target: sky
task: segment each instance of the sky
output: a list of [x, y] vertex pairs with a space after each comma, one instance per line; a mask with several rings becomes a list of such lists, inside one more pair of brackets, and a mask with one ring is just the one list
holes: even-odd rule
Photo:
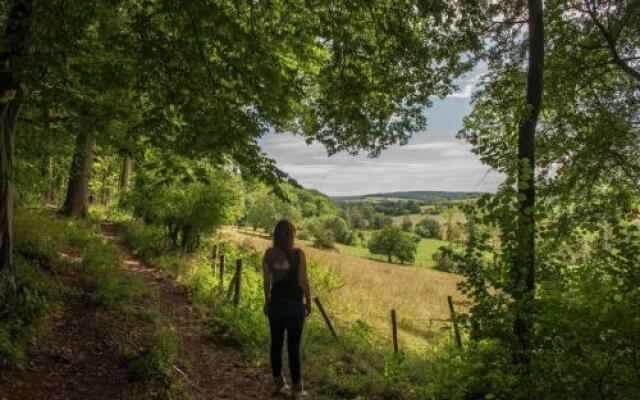
[[295, 179], [303, 186], [316, 189], [328, 195], [337, 196], [399, 191], [437, 190], [442, 191], [494, 191], [504, 177], [480, 162], [477, 156], [471, 153], [469, 145], [455, 138], [456, 133], [462, 126], [463, 117], [471, 111], [470, 99], [481, 74], [473, 70], [470, 76], [458, 82], [460, 90], [443, 100], [435, 99], [432, 108], [426, 111], [428, 122], [427, 130], [414, 134], [408, 145], [388, 147], [378, 158], [369, 158], [364, 154], [356, 156], [337, 154], [329, 157], [321, 144], [306, 145], [302, 137], [286, 134], [268, 133], [259, 142], [264, 151], [276, 160], [278, 167]]

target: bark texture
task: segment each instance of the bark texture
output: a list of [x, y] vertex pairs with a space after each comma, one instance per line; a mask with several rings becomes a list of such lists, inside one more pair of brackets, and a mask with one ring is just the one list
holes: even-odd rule
[[3, 285], [0, 295], [4, 295], [7, 284], [15, 289], [12, 278], [13, 266], [13, 223], [14, 169], [13, 162], [16, 122], [23, 100], [26, 87], [22, 80], [24, 73], [24, 67], [19, 64], [24, 61], [28, 39], [28, 35], [31, 29], [31, 18], [32, 10], [30, 1], [18, 1], [13, 4], [6, 22], [3, 40], [5, 51], [0, 54], [0, 178], [0, 273]]
[[526, 374], [530, 374], [532, 333], [533, 329], [535, 284], [535, 133], [542, 102], [544, 51], [543, 5], [541, 0], [528, 0], [528, 63], [525, 113], [518, 131], [518, 165], [517, 188], [520, 199], [517, 220], [517, 253], [512, 266], [513, 294], [515, 305], [515, 315], [513, 329], [516, 342], [514, 358]]
[[129, 179], [132, 167], [132, 159], [130, 154], [125, 154], [123, 160], [120, 178], [119, 187], [119, 204], [122, 206], [126, 204], [127, 200], [127, 192], [129, 181]]
[[93, 163], [96, 141], [95, 133], [79, 133], [77, 139], [76, 148], [73, 155], [70, 167], [69, 182], [65, 201], [60, 211], [61, 214], [77, 218], [87, 218], [89, 209], [89, 198], [90, 190], [89, 185], [91, 173], [91, 168]]
[[53, 157], [47, 156], [43, 162], [43, 168], [44, 182], [45, 186], [43, 196], [44, 194], [44, 201], [45, 205], [53, 204], [54, 200], [54, 196], [53, 183], [54, 179], [53, 172]]

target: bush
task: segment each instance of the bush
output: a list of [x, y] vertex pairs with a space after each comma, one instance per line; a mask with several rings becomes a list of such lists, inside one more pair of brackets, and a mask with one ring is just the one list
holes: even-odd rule
[[313, 230], [314, 244], [316, 247], [328, 249], [334, 248], [334, 243], [335, 241], [334, 234], [331, 230], [325, 229], [322, 227], [314, 227]]
[[405, 216], [402, 221], [401, 228], [403, 231], [407, 232], [411, 232], [413, 229], [413, 224], [411, 220], [408, 216]]
[[308, 222], [308, 228], [314, 237], [314, 243], [317, 247], [326, 248], [333, 248], [336, 241], [340, 243], [349, 245], [354, 242], [355, 236], [352, 231], [349, 230], [347, 223], [343, 218], [335, 215], [323, 215]]
[[247, 195], [246, 202], [246, 216], [245, 214], [246, 223], [254, 229], [262, 229], [267, 232], [272, 232], [278, 221], [285, 219], [295, 224], [301, 220], [301, 213], [293, 204], [297, 201], [295, 193], [291, 192], [286, 193], [289, 198], [289, 202], [285, 201], [269, 191], [265, 188], [261, 188]]
[[455, 272], [455, 264], [453, 259], [450, 255], [451, 251], [452, 251], [450, 247], [448, 249], [443, 251], [443, 248], [441, 248], [436, 252], [432, 256], [432, 258], [435, 262], [435, 269], [445, 272]]
[[439, 223], [435, 220], [430, 218], [425, 218], [418, 222], [413, 230], [416, 234], [424, 238], [441, 239], [441, 227]]
[[445, 352], [434, 362], [435, 370], [433, 383], [428, 387], [434, 399], [458, 400], [475, 399], [526, 399], [530, 398], [522, 386], [522, 377], [515, 371], [510, 353], [500, 341], [485, 341], [473, 342], [463, 350], [451, 349]]
[[220, 170], [209, 168], [197, 168], [186, 163], [198, 171], [185, 172], [169, 181], [158, 176], [161, 173], [149, 167], [136, 175], [136, 190], [131, 197], [131, 202], [138, 216], [142, 217], [146, 222], [164, 227], [166, 237], [173, 248], [179, 248], [186, 252], [192, 252], [199, 246], [202, 234], [212, 232], [222, 224], [235, 221], [241, 213], [242, 196], [241, 183], [238, 177]]

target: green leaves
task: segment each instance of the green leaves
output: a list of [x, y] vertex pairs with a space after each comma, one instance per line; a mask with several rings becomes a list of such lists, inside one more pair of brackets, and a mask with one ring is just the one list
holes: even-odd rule
[[[242, 214], [243, 196], [240, 177], [224, 171], [215, 169], [206, 164], [174, 157], [170, 159], [175, 163], [167, 165], [167, 159], [141, 166], [142, 170], [137, 174], [131, 199], [135, 212], [147, 222], [165, 227], [167, 238], [174, 248], [180, 248], [184, 251], [192, 251], [198, 247], [201, 235], [215, 231], [221, 225], [235, 222]], [[150, 159], [154, 154], [147, 154]]]
[[375, 254], [382, 254], [387, 256], [391, 263], [393, 257], [397, 258], [400, 263], [412, 263], [415, 258], [417, 244], [412, 235], [403, 231], [395, 226], [389, 226], [374, 232], [368, 244], [369, 251]]

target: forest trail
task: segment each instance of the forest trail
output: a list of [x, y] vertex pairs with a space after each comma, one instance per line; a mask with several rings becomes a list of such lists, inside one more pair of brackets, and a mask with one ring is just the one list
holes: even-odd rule
[[[161, 389], [131, 378], [127, 361], [119, 354], [123, 343], [143, 347], [148, 344], [152, 327], [144, 317], [130, 318], [114, 310], [92, 305], [90, 299], [91, 287], [75, 269], [71, 267], [68, 276], [61, 277], [74, 288], [66, 299], [63, 309], [52, 316], [46, 333], [31, 352], [28, 365], [9, 374], [0, 374], [0, 400], [29, 399], [159, 399], [167, 396]], [[151, 289], [151, 295], [142, 297], [135, 307], [140, 314], [157, 313], [173, 325], [179, 338], [180, 348], [172, 370], [177, 385], [170, 395], [171, 399], [199, 399], [234, 400], [265, 399], [270, 397], [269, 374], [264, 367], [258, 367], [238, 350], [209, 335], [207, 328], [193, 313], [184, 288], [177, 283], [160, 277], [157, 271], [142, 262], [120, 242], [116, 225], [106, 223], [102, 226], [105, 239], [118, 243], [125, 268], [143, 279]]]
[[184, 287], [174, 281], [161, 278], [157, 270], [145, 264], [124, 245], [120, 243], [116, 225], [105, 223], [103, 227], [104, 237], [118, 243], [122, 253], [124, 266], [144, 279], [156, 294], [149, 299], [152, 304], [146, 305], [154, 308], [169, 318], [175, 326], [180, 339], [181, 346], [178, 369], [184, 373], [182, 377], [185, 382], [186, 398], [232, 400], [264, 399], [269, 397], [269, 372], [256, 366], [238, 350], [220, 343], [210, 336], [204, 323], [195, 316], [188, 301]]

